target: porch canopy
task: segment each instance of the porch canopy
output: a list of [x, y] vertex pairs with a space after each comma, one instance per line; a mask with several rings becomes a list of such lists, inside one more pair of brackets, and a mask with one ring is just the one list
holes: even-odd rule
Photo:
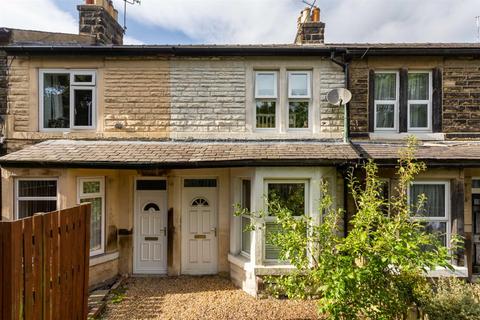
[[[415, 151], [415, 158], [425, 162], [428, 166], [471, 167], [476, 167], [480, 166], [480, 142], [472, 141], [433, 141], [431, 142], [420, 142]], [[365, 159], [372, 159], [377, 163], [381, 165], [397, 165], [400, 151], [407, 146], [405, 142], [355, 142], [351, 145], [357, 150], [360, 158]]]
[[135, 169], [156, 168], [199, 168], [248, 166], [252, 165], [283, 166], [342, 165], [359, 160], [356, 150], [350, 144], [316, 141], [251, 141], [233, 142], [203, 141], [199, 142], [177, 141], [147, 141], [49, 140], [25, 148], [1, 157], [0, 164], [4, 167], [50, 167]]

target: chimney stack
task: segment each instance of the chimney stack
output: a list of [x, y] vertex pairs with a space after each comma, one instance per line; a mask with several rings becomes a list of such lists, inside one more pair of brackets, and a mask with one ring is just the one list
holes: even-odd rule
[[301, 12], [297, 22], [298, 29], [297, 30], [297, 34], [295, 40], [295, 44], [324, 44], [325, 23], [320, 21], [320, 9], [316, 6], [312, 8], [308, 7], [301, 11]]
[[114, 8], [112, 0], [85, 0], [85, 4], [76, 6], [79, 12], [79, 33], [82, 35], [91, 35], [95, 37], [97, 44], [104, 45], [123, 45], [123, 40], [124, 30], [117, 20], [118, 18], [118, 11]]

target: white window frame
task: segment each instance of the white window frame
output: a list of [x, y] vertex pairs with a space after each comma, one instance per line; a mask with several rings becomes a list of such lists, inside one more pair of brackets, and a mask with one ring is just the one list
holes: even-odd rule
[[[285, 127], [287, 131], [291, 131], [295, 132], [302, 131], [310, 131], [312, 127], [312, 80], [311, 82], [312, 76], [312, 71], [304, 70], [292, 70], [287, 72], [287, 84], [288, 96], [286, 108], [286, 123]], [[290, 110], [290, 102], [308, 102], [308, 127], [304, 128], [289, 128]], [[290, 85], [290, 79], [292, 74], [306, 74], [308, 83], [307, 91], [307, 95], [300, 96], [296, 96], [291, 94]]]
[[[244, 232], [242, 224], [242, 219], [244, 218], [248, 218], [251, 224], [251, 222], [252, 216], [240, 215], [240, 254], [246, 258], [250, 258], [251, 254], [243, 250], [243, 238]], [[241, 198], [239, 199], [243, 200], [244, 196], [243, 191], [243, 181], [250, 181], [250, 205], [252, 202], [252, 181], [251, 179], [241, 178], [240, 181], [240, 192]], [[253, 233], [254, 232], [250, 231], [250, 246], [252, 245], [253, 241]], [[244, 209], [243, 206], [243, 202], [242, 205], [242, 209]]]
[[[77, 204], [80, 204], [82, 199], [101, 198], [102, 207], [101, 230], [101, 244], [100, 249], [96, 250], [90, 251], [90, 257], [98, 255], [103, 254], [105, 249], [105, 177], [77, 177]], [[83, 193], [83, 182], [100, 182], [100, 192], [96, 193]]]
[[[374, 100], [374, 128], [375, 132], [398, 132], [399, 122], [399, 99], [400, 94], [399, 71], [385, 70], [377, 70], [374, 74], [396, 74], [396, 100]], [[387, 128], [377, 127], [377, 105], [381, 105], [383, 104], [394, 105], [394, 128]], [[371, 89], [375, 91], [375, 86]]]
[[[450, 188], [450, 181], [446, 180], [418, 180], [411, 183], [413, 185], [417, 184], [420, 185], [445, 185], [445, 217], [434, 217], [414, 216], [411, 218], [428, 222], [446, 222], [446, 244], [448, 249], [450, 247], [451, 231], [451, 202], [450, 195], [451, 197]], [[412, 200], [416, 201], [416, 199], [410, 199], [410, 186], [407, 192], [408, 198], [408, 202], [411, 206]]]
[[[309, 202], [309, 179], [264, 179], [264, 193], [266, 196], [268, 202], [268, 184], [304, 184], [305, 188], [304, 193], [304, 215], [308, 214]], [[277, 259], [266, 259], [266, 222], [276, 222], [276, 216], [269, 216], [267, 212], [264, 218], [265, 227], [262, 242], [262, 258], [264, 262], [271, 263], [286, 265], [290, 265], [284, 261]], [[293, 217], [297, 219], [301, 217]], [[268, 209], [265, 207], [265, 211]]]
[[[30, 178], [16, 178], [15, 181], [15, 192], [14, 199], [15, 197], [14, 209], [15, 219], [19, 219], [19, 207], [18, 203], [23, 200], [26, 201], [51, 201], [55, 200], [57, 204], [56, 203], [57, 210], [59, 209], [59, 205], [58, 184], [58, 178], [54, 177], [55, 178], [48, 178], [38, 177], [32, 178], [28, 177]], [[54, 197], [20, 197], [19, 194], [19, 185], [20, 181], [55, 181], [56, 183], [57, 195]]]
[[[429, 88], [428, 100], [408, 100], [407, 105], [407, 124], [408, 132], [432, 132], [432, 104], [433, 88], [432, 71], [426, 70], [408, 70], [408, 74], [420, 73], [429, 75], [429, 81], [428, 90]], [[427, 127], [410, 127], [410, 104], [427, 104]], [[407, 89], [408, 87], [408, 75], [407, 77]]]
[[[311, 99], [311, 71], [296, 70], [292, 70], [287, 72], [288, 86], [287, 84], [288, 90], [288, 98], [291, 99]], [[291, 91], [291, 84], [290, 86], [292, 74], [293, 75], [297, 74], [306, 75], [308, 84], [307, 87], [307, 94], [305, 95], [293, 95]]]
[[[96, 71], [94, 70], [59, 69], [39, 69], [39, 127], [41, 132], [62, 132], [76, 130], [91, 130], [96, 128], [97, 116], [97, 102], [96, 93], [97, 89], [96, 78]], [[70, 111], [69, 118], [70, 124], [69, 128], [44, 128], [44, 75], [49, 73], [58, 74], [69, 74], [70, 86]], [[92, 89], [92, 126], [74, 126], [74, 89]], [[74, 82], [74, 75], [92, 75], [92, 82]]]
[[[267, 70], [263, 71], [261, 70], [257, 70], [259, 71], [255, 71], [255, 84], [254, 82], [255, 90], [255, 99], [278, 99], [278, 71], [272, 70]], [[274, 85], [275, 83], [274, 90], [274, 94], [272, 95], [261, 95], [258, 93], [257, 80], [257, 76], [261, 74], [266, 74], [275, 76], [274, 77]]]

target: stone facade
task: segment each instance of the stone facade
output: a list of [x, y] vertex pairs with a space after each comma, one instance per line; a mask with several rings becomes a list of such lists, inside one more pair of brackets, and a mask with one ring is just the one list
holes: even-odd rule
[[303, 24], [299, 25], [298, 29], [299, 28], [296, 40], [296, 43], [307, 44], [324, 44], [325, 23], [321, 22], [304, 22]]
[[480, 132], [480, 59], [475, 59], [449, 59], [445, 60], [443, 72], [443, 131], [447, 133], [465, 132]]
[[8, 91], [7, 116], [10, 123], [8, 124], [15, 132], [29, 132], [31, 121], [35, 119], [31, 117], [30, 110], [32, 101], [30, 101], [30, 87], [36, 79], [31, 79], [29, 72], [29, 63], [28, 59], [24, 59], [18, 58], [14, 67], [13, 65], [9, 68], [8, 81]]
[[475, 133], [480, 132], [480, 60], [473, 58], [444, 58], [440, 59], [426, 58], [420, 62], [414, 62], [405, 58], [383, 57], [378, 59], [370, 58], [352, 61], [350, 65], [349, 89], [352, 93], [352, 99], [349, 105], [350, 119], [350, 130], [352, 136], [368, 134], [368, 123], [369, 115], [368, 111], [369, 73], [370, 69], [396, 70], [404, 67], [414, 69], [432, 69], [438, 66], [442, 71], [442, 93], [442, 133]]
[[142, 133], [166, 132], [169, 126], [170, 114], [170, 103], [169, 66], [167, 61], [160, 59], [109, 59], [107, 66], [104, 70], [104, 132], [111, 132]]
[[245, 106], [246, 86], [245, 64], [240, 60], [177, 59], [172, 61], [171, 78], [171, 132], [245, 132], [246, 110]]
[[344, 124], [344, 109], [330, 104], [326, 101], [326, 94], [333, 89], [343, 88], [345, 84], [345, 78], [342, 69], [338, 66], [332, 63], [325, 61], [322, 65], [320, 72], [320, 80], [318, 86], [320, 89], [320, 132], [325, 133], [342, 133]]

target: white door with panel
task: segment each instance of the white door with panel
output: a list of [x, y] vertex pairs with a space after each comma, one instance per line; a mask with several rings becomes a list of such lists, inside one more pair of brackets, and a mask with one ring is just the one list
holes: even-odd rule
[[217, 195], [216, 180], [209, 179], [205, 181], [215, 182], [202, 187], [188, 187], [188, 183], [184, 184], [183, 192], [182, 211], [182, 244], [182, 273], [196, 275], [209, 274], [213, 274], [217, 273], [217, 250], [218, 246], [217, 213]]
[[134, 234], [135, 234], [134, 267], [134, 273], [153, 274], [167, 274], [167, 195], [166, 191], [154, 190], [137, 190]]

